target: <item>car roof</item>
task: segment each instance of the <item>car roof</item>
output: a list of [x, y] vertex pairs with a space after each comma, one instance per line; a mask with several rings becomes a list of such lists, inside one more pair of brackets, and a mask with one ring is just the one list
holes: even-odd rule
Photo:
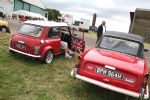
[[67, 23], [61, 22], [47, 21], [40, 21], [34, 20], [32, 21], [25, 21], [24, 23], [36, 25], [42, 26], [46, 26], [50, 27], [55, 26], [69, 26]]
[[106, 31], [108, 32], [104, 33], [104, 36], [111, 36], [121, 38], [127, 39], [135, 41], [142, 43], [143, 43], [144, 39], [143, 37], [135, 34], [122, 32], [112, 31]]

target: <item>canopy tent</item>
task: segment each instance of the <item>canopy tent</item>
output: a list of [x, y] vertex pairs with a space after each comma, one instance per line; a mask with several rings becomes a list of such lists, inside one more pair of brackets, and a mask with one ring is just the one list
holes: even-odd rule
[[40, 18], [46, 20], [47, 20], [47, 18], [37, 13], [30, 12], [23, 10], [19, 10], [12, 12], [12, 14], [21, 15], [22, 16], [26, 16], [34, 18]]

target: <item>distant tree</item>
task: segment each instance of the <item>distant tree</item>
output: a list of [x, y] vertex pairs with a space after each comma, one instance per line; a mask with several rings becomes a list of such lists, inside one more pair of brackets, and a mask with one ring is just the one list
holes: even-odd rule
[[48, 20], [50, 20], [57, 21], [59, 16], [61, 16], [60, 11], [59, 11], [55, 9], [47, 9], [48, 13]]
[[75, 20], [74, 25], [79, 26], [80, 22], [80, 21]]
[[3, 13], [1, 11], [0, 13], [0, 17], [3, 17]]

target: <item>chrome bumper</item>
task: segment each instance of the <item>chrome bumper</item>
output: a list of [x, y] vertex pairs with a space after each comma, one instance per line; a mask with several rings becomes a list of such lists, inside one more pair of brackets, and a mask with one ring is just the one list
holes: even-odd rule
[[40, 58], [42, 56], [38, 55], [34, 55], [22, 52], [17, 50], [10, 47], [9, 46], [9, 50], [11, 50], [18, 53], [28, 56], [36, 58]]
[[[130, 96], [137, 98], [141, 97], [140, 96], [140, 94], [135, 92], [131, 91], [121, 88], [107, 84], [103, 83], [93, 79], [80, 75], [75, 72], [77, 72], [77, 68], [74, 68], [71, 72], [71, 76], [74, 76], [76, 78], [87, 82], [101, 87], [114, 91], [120, 93]], [[149, 97], [149, 93], [148, 86], [147, 84], [146, 91], [147, 94], [144, 95], [144, 99], [148, 99]]]

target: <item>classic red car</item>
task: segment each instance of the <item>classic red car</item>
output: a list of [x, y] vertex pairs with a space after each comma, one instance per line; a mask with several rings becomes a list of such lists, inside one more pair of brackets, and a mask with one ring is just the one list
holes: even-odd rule
[[[28, 56], [36, 58], [38, 58], [43, 61], [44, 61], [48, 64], [50, 64], [52, 62], [54, 54], [55, 55], [57, 55], [65, 52], [61, 48], [61, 41], [64, 41], [68, 43], [68, 48], [74, 50], [74, 51], [83, 52], [85, 47], [85, 44], [84, 37], [80, 37], [74, 36], [73, 32], [71, 32], [70, 28], [67, 23], [59, 22], [41, 21], [25, 21], [20, 27], [17, 33], [14, 34], [10, 40], [9, 51], [14, 52], [15, 52]], [[61, 32], [60, 30], [61, 28]], [[61, 37], [60, 35], [61, 33]]]
[[94, 84], [107, 89], [127, 95], [133, 97], [142, 99], [145, 98], [145, 99], [149, 98], [148, 83], [147, 85], [149, 75], [148, 72], [148, 67], [146, 59], [144, 57], [144, 51], [143, 38], [140, 36], [132, 34], [117, 32], [111, 31], [107, 31], [98, 42], [96, 45], [96, 48], [94, 48], [87, 50], [80, 54], [78, 58], [78, 62], [73, 70], [71, 71], [71, 75], [78, 79]]

